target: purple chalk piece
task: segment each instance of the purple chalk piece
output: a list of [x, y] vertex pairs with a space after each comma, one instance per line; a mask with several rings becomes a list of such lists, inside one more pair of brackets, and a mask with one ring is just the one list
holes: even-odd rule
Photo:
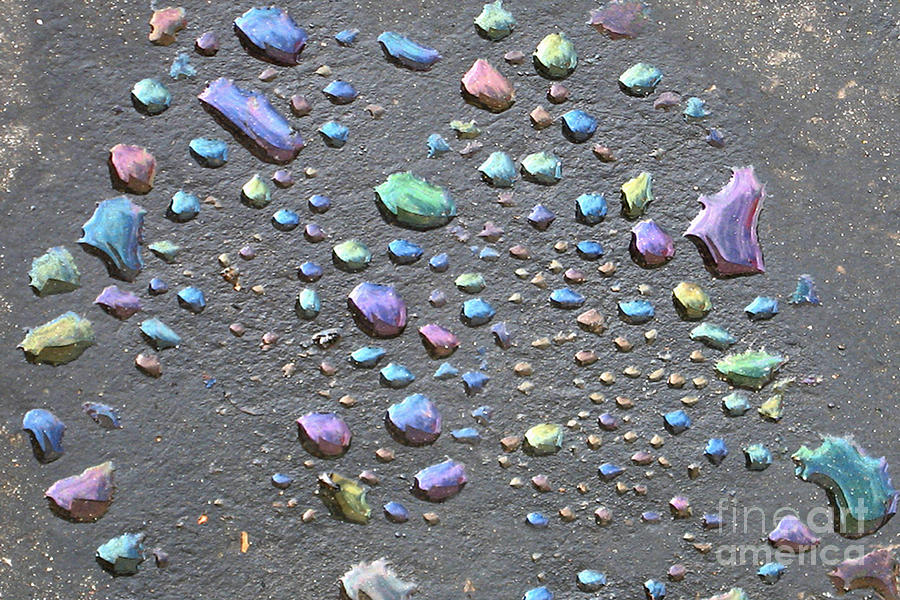
[[413, 495], [421, 499], [433, 502], [441, 502], [450, 498], [459, 493], [468, 481], [466, 476], [465, 465], [449, 459], [443, 462], [427, 467], [418, 472], [415, 476], [412, 491]]
[[660, 266], [669, 261], [675, 254], [674, 242], [671, 237], [657, 225], [651, 218], [638, 223], [633, 227], [630, 248], [631, 256], [635, 263], [644, 268], [652, 268]]
[[83, 522], [94, 521], [100, 518], [107, 510], [112, 501], [113, 491], [113, 475], [114, 467], [111, 462], [106, 462], [99, 465], [86, 469], [79, 475], [65, 478], [57, 481], [45, 492], [45, 496], [52, 502], [52, 509], [63, 517], [70, 520]]
[[233, 80], [225, 78], [219, 78], [210, 83], [198, 97], [206, 109], [245, 146], [262, 160], [273, 163], [284, 164], [294, 160], [304, 145], [301, 135], [293, 129], [288, 121], [277, 111], [263, 94], [244, 90], [236, 86]]
[[383, 338], [395, 337], [401, 334], [407, 325], [407, 311], [406, 304], [393, 287], [364, 282], [356, 286], [348, 296], [348, 307], [359, 328], [372, 337]]
[[120, 320], [126, 320], [138, 312], [142, 309], [141, 301], [136, 295], [130, 292], [121, 290], [115, 285], [105, 287], [102, 291], [96, 298], [94, 302], [102, 308], [109, 314]]
[[752, 166], [734, 170], [732, 177], [726, 186], [712, 196], [700, 196], [699, 201], [703, 207], [684, 234], [696, 245], [709, 272], [718, 277], [729, 277], [765, 273], [764, 261], [757, 234], [758, 215], [762, 209], [765, 196], [765, 187], [756, 178]]
[[350, 446], [352, 435], [347, 425], [339, 416], [333, 413], [308, 413], [297, 420], [299, 438], [303, 446], [309, 453], [321, 458], [334, 458], [339, 457], [346, 453]]

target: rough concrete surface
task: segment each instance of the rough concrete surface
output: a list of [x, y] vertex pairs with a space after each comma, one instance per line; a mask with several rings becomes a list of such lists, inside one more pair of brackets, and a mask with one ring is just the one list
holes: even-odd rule
[[[189, 24], [172, 47], [154, 47], [147, 40], [151, 3], [138, 1], [0, 0], [0, 362], [0, 598], [337, 598], [337, 578], [357, 561], [388, 557], [402, 577], [419, 582], [421, 598], [517, 598], [543, 579], [559, 599], [590, 597], [576, 589], [573, 576], [584, 567], [604, 571], [611, 581], [599, 598], [642, 598], [641, 583], [680, 561], [690, 570], [685, 582], [669, 584], [669, 598], [698, 598], [738, 585], [753, 598], [825, 598], [834, 593], [824, 566], [791, 564], [777, 587], [762, 586], [752, 564], [720, 566], [716, 548], [760, 543], [780, 507], [805, 513], [828, 502], [822, 489], [795, 479], [789, 453], [825, 434], [848, 434], [899, 469], [897, 298], [898, 3], [886, 0], [864, 2], [788, 1], [653, 2], [653, 23], [637, 40], [611, 41], [584, 24], [594, 1], [507, 2], [519, 21], [513, 36], [494, 44], [477, 36], [471, 24], [482, 2], [281, 2], [311, 34], [300, 65], [263, 84], [256, 77], [266, 65], [244, 53], [231, 31], [231, 21], [252, 3], [184, 0]], [[171, 239], [185, 247], [177, 264], [166, 265], [145, 251], [146, 268], [130, 288], [143, 296], [145, 313], [119, 323], [91, 304], [99, 290], [112, 283], [101, 263], [74, 244], [97, 201], [113, 197], [106, 161], [108, 149], [119, 142], [146, 145], [161, 163], [154, 191], [135, 200], [147, 209], [144, 241]], [[714, 378], [711, 361], [690, 363], [689, 323], [676, 320], [668, 291], [683, 278], [703, 283], [716, 305], [710, 320], [726, 326], [740, 339], [737, 349], [762, 346], [790, 355], [783, 376], [822, 375], [821, 385], [790, 388], [783, 422], [725, 418], [718, 406], [727, 386]], [[205, 81], [223, 75], [266, 92], [285, 115], [289, 95], [303, 92], [314, 104], [311, 116], [292, 120], [309, 142], [292, 167], [299, 182], [259, 212], [238, 203], [239, 186], [257, 171], [267, 178], [273, 172], [221, 131], [195, 99]], [[754, 165], [769, 194], [759, 227], [768, 273], [724, 282], [708, 277], [692, 244], [679, 236], [699, 207], [696, 196], [720, 189], [734, 166]], [[482, 262], [445, 230], [423, 233], [402, 231], [378, 218], [371, 189], [392, 172], [409, 169], [448, 186], [460, 205], [459, 223], [474, 235], [488, 219], [505, 228], [499, 262]], [[368, 341], [344, 309], [346, 293], [361, 280], [396, 283], [414, 316], [405, 335], [382, 345], [419, 377], [406, 391], [379, 388], [376, 373], [347, 366], [345, 355]], [[628, 223], [612, 209], [607, 221], [590, 230], [574, 222], [573, 198], [588, 191], [602, 191], [616, 208], [620, 184], [641, 170], [652, 171], [657, 198], [650, 214], [676, 238], [677, 257], [665, 268], [644, 272], [628, 259]], [[705, 98], [728, 145], [721, 151], [705, 145], [701, 129], [616, 89], [618, 73], [642, 59], [666, 73], [660, 88]], [[117, 492], [111, 510], [95, 524], [71, 524], [51, 514], [42, 495], [52, 482], [107, 459], [116, 462]], [[74, 363], [56, 368], [26, 363], [17, 347], [25, 330], [71, 309], [93, 320], [99, 342]], [[474, 169], [495, 148], [517, 157], [550, 148], [564, 160], [564, 180], [552, 188], [517, 182], [514, 207], [502, 207]], [[612, 326], [600, 337], [578, 330], [571, 312], [545, 308], [547, 293], [512, 274], [520, 266], [562, 285], [545, 267], [554, 258], [589, 273], [581, 289]], [[544, 97], [548, 84], [529, 64], [514, 68], [501, 60], [509, 49], [530, 53], [544, 34], [565, 30], [580, 52], [569, 103], [551, 108]], [[332, 520], [313, 493], [318, 472], [335, 469], [349, 476], [372, 468], [382, 481], [368, 494], [375, 518], [365, 527]], [[444, 411], [445, 434], [431, 447], [412, 449], [395, 444], [382, 426], [384, 408], [414, 391], [431, 395]], [[483, 395], [467, 398], [459, 381], [435, 382], [414, 328], [433, 320], [450, 326], [464, 341], [451, 362], [463, 371], [485, 366], [491, 379]], [[487, 328], [464, 328], [452, 278], [466, 269], [485, 273], [488, 298], [517, 336], [517, 346], [505, 352], [494, 346]], [[356, 435], [349, 454], [335, 462], [310, 459], [297, 442], [294, 419], [311, 409], [340, 411]], [[160, 571], [149, 560], [134, 577], [112, 578], [94, 563], [94, 548], [123, 531], [141, 531], [171, 555], [171, 567]], [[462, 102], [458, 78], [480, 56], [498, 66], [516, 86], [516, 106], [496, 116]], [[81, 290], [40, 299], [27, 288], [30, 259], [57, 244], [71, 249], [82, 272]], [[556, 126], [532, 130], [526, 114], [540, 102], [555, 116], [580, 107], [601, 119], [595, 139], [615, 149], [619, 162], [600, 164], [585, 144], [569, 144]], [[511, 468], [498, 467], [499, 439], [543, 420], [564, 423], [579, 420], [559, 455], [537, 458], [513, 453]], [[408, 495], [412, 474], [447, 455], [467, 463], [471, 481], [460, 496], [434, 507]], [[46, 466], [35, 462], [20, 417], [31, 407], [50, 407], [67, 425], [64, 457]], [[439, 49], [445, 58], [429, 73], [415, 73], [387, 64], [374, 38], [384, 30], [398, 30]], [[157, 315], [183, 335], [183, 347], [161, 352], [163, 378], [145, 378], [132, 363], [145, 346], [136, 324]], [[313, 192], [329, 195], [336, 206], [316, 219], [330, 236], [320, 245], [272, 229], [272, 211], [290, 206], [312, 221], [304, 203]], [[474, 157], [425, 158], [425, 138], [438, 131], [460, 149], [446, 123], [453, 118], [478, 120], [485, 148]], [[297, 265], [310, 258], [325, 266], [322, 315], [302, 323], [293, 314]], [[615, 301], [636, 295], [639, 283], [651, 284], [659, 340], [645, 346], [640, 328], [616, 320]], [[383, 252], [396, 236], [451, 255], [450, 272], [392, 266]], [[145, 118], [132, 109], [128, 95], [133, 82], [152, 75], [167, 82], [175, 101], [163, 115]], [[363, 239], [377, 256], [366, 272], [349, 276], [332, 268], [330, 245], [351, 237]], [[628, 424], [593, 451], [584, 442], [601, 412], [615, 410], [616, 395], [635, 399]], [[196, 221], [176, 225], [163, 217], [171, 194], [181, 188], [221, 200], [221, 210], [205, 204]], [[228, 139], [232, 160], [220, 170], [201, 169], [188, 155], [187, 142], [198, 135]], [[621, 270], [607, 280], [555, 241], [600, 240]], [[703, 532], [699, 516], [731, 505], [762, 508], [735, 531]], [[482, 403], [493, 406], [497, 416], [474, 448], [452, 442], [448, 430], [473, 424], [468, 412]], [[240, 263], [244, 291], [236, 292], [219, 276], [218, 254], [255, 245], [258, 258]], [[313, 73], [323, 63], [362, 94], [350, 106], [332, 106], [318, 92], [331, 80]], [[675, 439], [662, 430], [660, 414], [697, 394], [693, 429]], [[676, 492], [690, 496], [695, 516], [689, 521], [640, 522], [641, 511], [660, 510]], [[619, 495], [595, 474], [604, 461], [629, 464], [624, 483], [648, 485], [647, 496]], [[790, 307], [785, 302], [800, 272], [815, 276], [824, 303], [819, 307]], [[756, 294], [778, 295], [783, 313], [767, 324], [749, 323], [741, 310]], [[80, 411], [88, 399], [117, 406], [125, 429], [105, 432]], [[646, 373], [659, 369], [711, 379], [708, 388], [678, 390], [647, 381]], [[898, 543], [898, 520], [856, 543], [825, 531], [822, 544], [837, 547]], [[350, 141], [342, 150], [327, 149], [314, 129], [332, 117], [351, 127]], [[744, 470], [741, 446], [766, 443], [777, 459], [763, 474]], [[190, 283], [205, 290], [209, 307], [199, 316], [178, 308], [174, 292]], [[561, 216], [546, 234], [532, 230], [523, 218], [540, 201]], [[178, 50], [190, 51], [197, 78], [172, 82], [167, 69]], [[223, 47], [213, 59], [193, 54], [192, 41], [206, 29], [218, 32]], [[726, 437], [731, 454], [719, 468], [705, 462], [701, 451], [710, 437]], [[341, 323], [345, 338], [328, 352], [309, 347], [312, 333]], [[400, 499], [413, 513], [409, 524], [394, 525], [381, 518], [380, 506]], [[534, 365], [533, 393], [519, 394], [511, 366], [524, 359]], [[632, 466], [627, 457], [641, 448], [669, 458], [672, 468]], [[531, 340], [577, 330], [576, 341], [538, 351]], [[340, 48], [330, 36], [349, 26], [362, 30], [355, 48]], [[529, 530], [523, 516], [534, 509], [552, 516], [548, 530]], [[173, 292], [150, 299], [144, 290], [153, 275], [167, 279]], [[611, 507], [616, 520], [606, 529], [593, 524], [592, 511], [600, 505]], [[578, 349], [596, 350], [599, 363], [582, 369], [571, 358]], [[556, 491], [540, 494], [526, 484], [534, 474], [545, 473]], [[268, 482], [275, 471], [293, 474], [294, 486], [281, 493]], [[528, 246], [533, 258], [523, 265], [505, 255], [516, 242]], [[431, 289], [445, 290], [451, 301], [439, 310], [426, 302]], [[636, 343], [633, 353], [616, 353], [610, 340], [620, 334]], [[258, 340], [270, 329], [282, 337], [274, 348], [262, 352]], [[682, 538], [688, 532], [714, 549], [703, 555]], [[395, 462], [377, 463], [375, 449], [395, 448]], [[323, 358], [339, 366], [336, 378], [317, 371]], [[386, 107], [380, 121], [363, 112], [369, 102]], [[555, 516], [566, 505], [579, 517], [570, 524]], [[227, 332], [234, 320], [248, 327], [240, 340]], [[702, 477], [689, 481], [686, 464], [702, 464]], [[441, 524], [428, 527], [420, 514], [437, 511]], [[606, 369], [618, 376], [608, 389], [597, 378]], [[656, 432], [667, 442], [656, 452], [646, 442]], [[620, 373], [631, 364], [644, 373], [632, 381]], [[359, 401], [349, 410], [336, 402], [347, 393]], [[249, 532], [250, 549], [240, 553], [240, 531]], [[505, 301], [514, 290], [526, 298], [519, 306]], [[299, 518], [310, 507], [319, 513], [311, 524]], [[304, 167], [317, 168], [318, 178], [303, 180]], [[591, 404], [592, 391], [606, 395], [606, 404]], [[633, 445], [622, 442], [626, 429], [639, 435]], [[512, 476], [527, 481], [521, 490], [507, 485]], [[297, 371], [286, 379], [281, 368], [292, 361]], [[754, 406], [771, 394], [753, 394]]]

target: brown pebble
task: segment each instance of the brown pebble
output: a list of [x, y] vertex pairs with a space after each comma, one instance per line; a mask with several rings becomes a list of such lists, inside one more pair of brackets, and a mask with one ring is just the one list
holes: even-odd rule
[[575, 355], [575, 360], [578, 365], [583, 367], [588, 366], [597, 362], [598, 358], [594, 351], [590, 350], [580, 350]]
[[619, 352], [630, 352], [633, 348], [633, 344], [623, 337], [619, 336], [614, 339], [613, 342]]
[[633, 487], [633, 492], [634, 490], [635, 495], [642, 496], [646, 496], [648, 492], [648, 487], [642, 484], [638, 484]]
[[426, 523], [426, 524], [430, 526], [434, 526], [440, 523], [439, 517], [437, 513], [431, 512], [427, 512], [423, 514], [423, 519]]
[[641, 373], [640, 369], [634, 366], [628, 366], [623, 370], [623, 374], [627, 377], [634, 379], [640, 377]]
[[378, 485], [379, 479], [377, 475], [373, 472], [369, 470], [364, 470], [358, 476], [359, 480], [368, 485], [373, 486]]
[[615, 402], [618, 408], [625, 410], [633, 408], [634, 403], [630, 398], [619, 396], [615, 398]]
[[502, 206], [507, 207], [511, 207], [516, 205], [514, 198], [514, 192], [510, 190], [499, 191], [498, 193], [496, 202]]
[[156, 378], [160, 377], [162, 373], [162, 368], [157, 355], [141, 353], [136, 356], [134, 361], [137, 368], [146, 375]]
[[615, 381], [615, 377], [610, 371], [605, 371], [599, 376], [599, 380], [602, 384], [607, 385], [612, 385]]
[[387, 463], [393, 461], [395, 457], [395, 454], [393, 450], [388, 448], [378, 448], [375, 452], [376, 459], [382, 462]]
[[703, 362], [706, 360], [701, 350], [694, 350], [689, 357], [690, 361], [698, 363]]
[[604, 145], [596, 144], [592, 147], [592, 151], [597, 158], [602, 162], [608, 163], [613, 162], [617, 160], [612, 150]]
[[686, 381], [684, 377], [677, 373], [671, 373], [667, 379], [667, 383], [669, 387], [675, 388], [679, 389], [683, 387]]
[[578, 315], [576, 319], [577, 322], [581, 328], [592, 333], [598, 334], [602, 333], [606, 330], [605, 317], [595, 309], [591, 309]]
[[631, 456], [631, 460], [634, 464], [638, 465], [643, 466], [647, 465], [653, 462], [653, 456], [649, 453], [645, 451], [638, 451]]
[[531, 364], [527, 362], [519, 362], [513, 367], [514, 373], [518, 376], [530, 376], [533, 372], [533, 368]]
[[508, 456], [502, 455], [498, 457], [498, 463], [501, 468], [507, 468], [511, 466], [512, 462]]
[[333, 376], [337, 372], [337, 368], [333, 365], [327, 361], [323, 361], [319, 366], [320, 372], [324, 375], [329, 376]]
[[687, 466], [687, 469], [689, 478], [693, 480], [699, 478], [701, 473], [700, 466], [694, 463], [692, 463]]
[[524, 53], [518, 50], [514, 50], [506, 53], [503, 57], [505, 61], [509, 64], [516, 65], [520, 65], [524, 63], [526, 57]]
[[657, 382], [662, 380], [665, 376], [665, 370], [662, 368], [652, 371], [648, 376], [648, 380], [652, 382]]
[[242, 337], [246, 330], [244, 325], [240, 322], [236, 322], [229, 325], [229, 331], [236, 337]]
[[531, 483], [534, 488], [540, 492], [550, 492], [552, 488], [546, 475], [539, 474], [531, 478]]
[[558, 511], [561, 519], [565, 522], [571, 522], [576, 520], [577, 516], [573, 510], [567, 506], [562, 508]]
[[687, 571], [683, 565], [679, 564], [674, 564], [669, 568], [667, 572], [668, 578], [672, 581], [681, 581], [685, 578]]
[[602, 440], [601, 436], [594, 434], [590, 434], [587, 439], [587, 443], [588, 447], [594, 450], [602, 446]]
[[530, 254], [526, 247], [519, 245], [514, 245], [509, 250], [509, 255], [513, 258], [520, 260], [526, 260], [530, 258]]
[[505, 452], [513, 452], [517, 450], [521, 442], [520, 438], [516, 436], [508, 436], [501, 439], [500, 442], [501, 446]]
[[616, 271], [616, 265], [611, 262], [607, 262], [598, 266], [598, 272], [602, 275], [606, 277], [613, 275]]
[[583, 272], [578, 269], [570, 268], [565, 271], [563, 275], [565, 281], [569, 283], [576, 284], [582, 284], [585, 280], [585, 276]]
[[612, 513], [609, 508], [603, 507], [598, 507], [594, 512], [594, 517], [595, 521], [598, 525], [603, 526], [609, 525], [612, 521]]
[[566, 86], [557, 82], [550, 85], [547, 92], [547, 99], [554, 104], [560, 104], [564, 102], [569, 98], [570, 92]]
[[553, 120], [550, 114], [542, 106], [538, 106], [529, 113], [532, 125], [536, 129], [541, 130], [550, 126]]
[[357, 401], [354, 397], [347, 395], [343, 395], [338, 401], [341, 405], [349, 408], [355, 405]]
[[301, 517], [302, 522], [307, 523], [311, 522], [315, 519], [316, 515], [316, 511], [312, 509], [308, 509], [304, 511]]
[[303, 96], [298, 94], [290, 97], [291, 112], [297, 117], [302, 117], [310, 114], [312, 107], [308, 100]]
[[380, 105], [376, 104], [368, 104], [365, 108], [366, 112], [368, 112], [373, 119], [380, 119], [384, 115], [385, 111], [384, 107]]

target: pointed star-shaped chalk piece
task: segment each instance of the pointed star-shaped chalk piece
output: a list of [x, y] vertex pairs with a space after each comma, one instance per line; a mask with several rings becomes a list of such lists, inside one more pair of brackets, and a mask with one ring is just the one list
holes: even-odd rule
[[879, 548], [857, 559], [848, 559], [838, 564], [828, 575], [833, 584], [840, 594], [857, 589], [873, 589], [882, 600], [900, 600], [900, 590], [897, 579], [900, 566], [894, 556], [892, 548]]
[[701, 196], [699, 200], [703, 208], [691, 223], [684, 235], [695, 243], [703, 258], [707, 269], [716, 277], [729, 277], [765, 273], [765, 266], [757, 235], [757, 223], [765, 196], [765, 188], [756, 178], [752, 166], [734, 170], [732, 178], [726, 186], [712, 196]]

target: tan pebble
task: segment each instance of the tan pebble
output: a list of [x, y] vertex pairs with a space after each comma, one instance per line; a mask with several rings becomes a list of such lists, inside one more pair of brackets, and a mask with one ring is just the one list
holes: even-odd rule
[[598, 266], [598, 272], [602, 275], [606, 277], [613, 275], [616, 271], [616, 265], [611, 262], [607, 262]]
[[518, 376], [522, 377], [529, 376], [533, 374], [533, 368], [531, 364], [523, 361], [524, 362], [519, 362], [513, 367], [514, 373]]
[[673, 373], [668, 376], [667, 382], [668, 386], [674, 388], [679, 388], [683, 387], [686, 381], [684, 377], [677, 373]]
[[628, 352], [633, 349], [633, 345], [625, 338], [621, 336], [617, 336], [613, 341], [614, 345], [615, 345], [617, 350], [621, 352]]
[[597, 362], [598, 358], [596, 354], [591, 350], [584, 350], [578, 351], [575, 355], [575, 361], [578, 365], [583, 367], [588, 366]]
[[519, 447], [521, 442], [520, 438], [516, 436], [508, 436], [501, 439], [500, 442], [501, 446], [505, 452], [512, 452], [516, 451]]
[[550, 338], [545, 337], [543, 338], [539, 338], [534, 340], [531, 344], [532, 347], [539, 349], [544, 349], [548, 348], [551, 344]]
[[582, 313], [577, 316], [576, 321], [581, 328], [592, 333], [599, 334], [603, 333], [606, 330], [605, 317], [595, 309], [590, 309]]
[[380, 461], [385, 463], [393, 461], [395, 458], [395, 454], [393, 450], [388, 448], [378, 448], [375, 453], [376, 459]]
[[699, 402], [699, 397], [695, 396], [686, 396], [681, 399], [682, 404], [686, 406], [693, 406]]
[[665, 374], [665, 370], [662, 368], [652, 371], [648, 376], [648, 380], [652, 382], [656, 382], [660, 381], [664, 378]]

